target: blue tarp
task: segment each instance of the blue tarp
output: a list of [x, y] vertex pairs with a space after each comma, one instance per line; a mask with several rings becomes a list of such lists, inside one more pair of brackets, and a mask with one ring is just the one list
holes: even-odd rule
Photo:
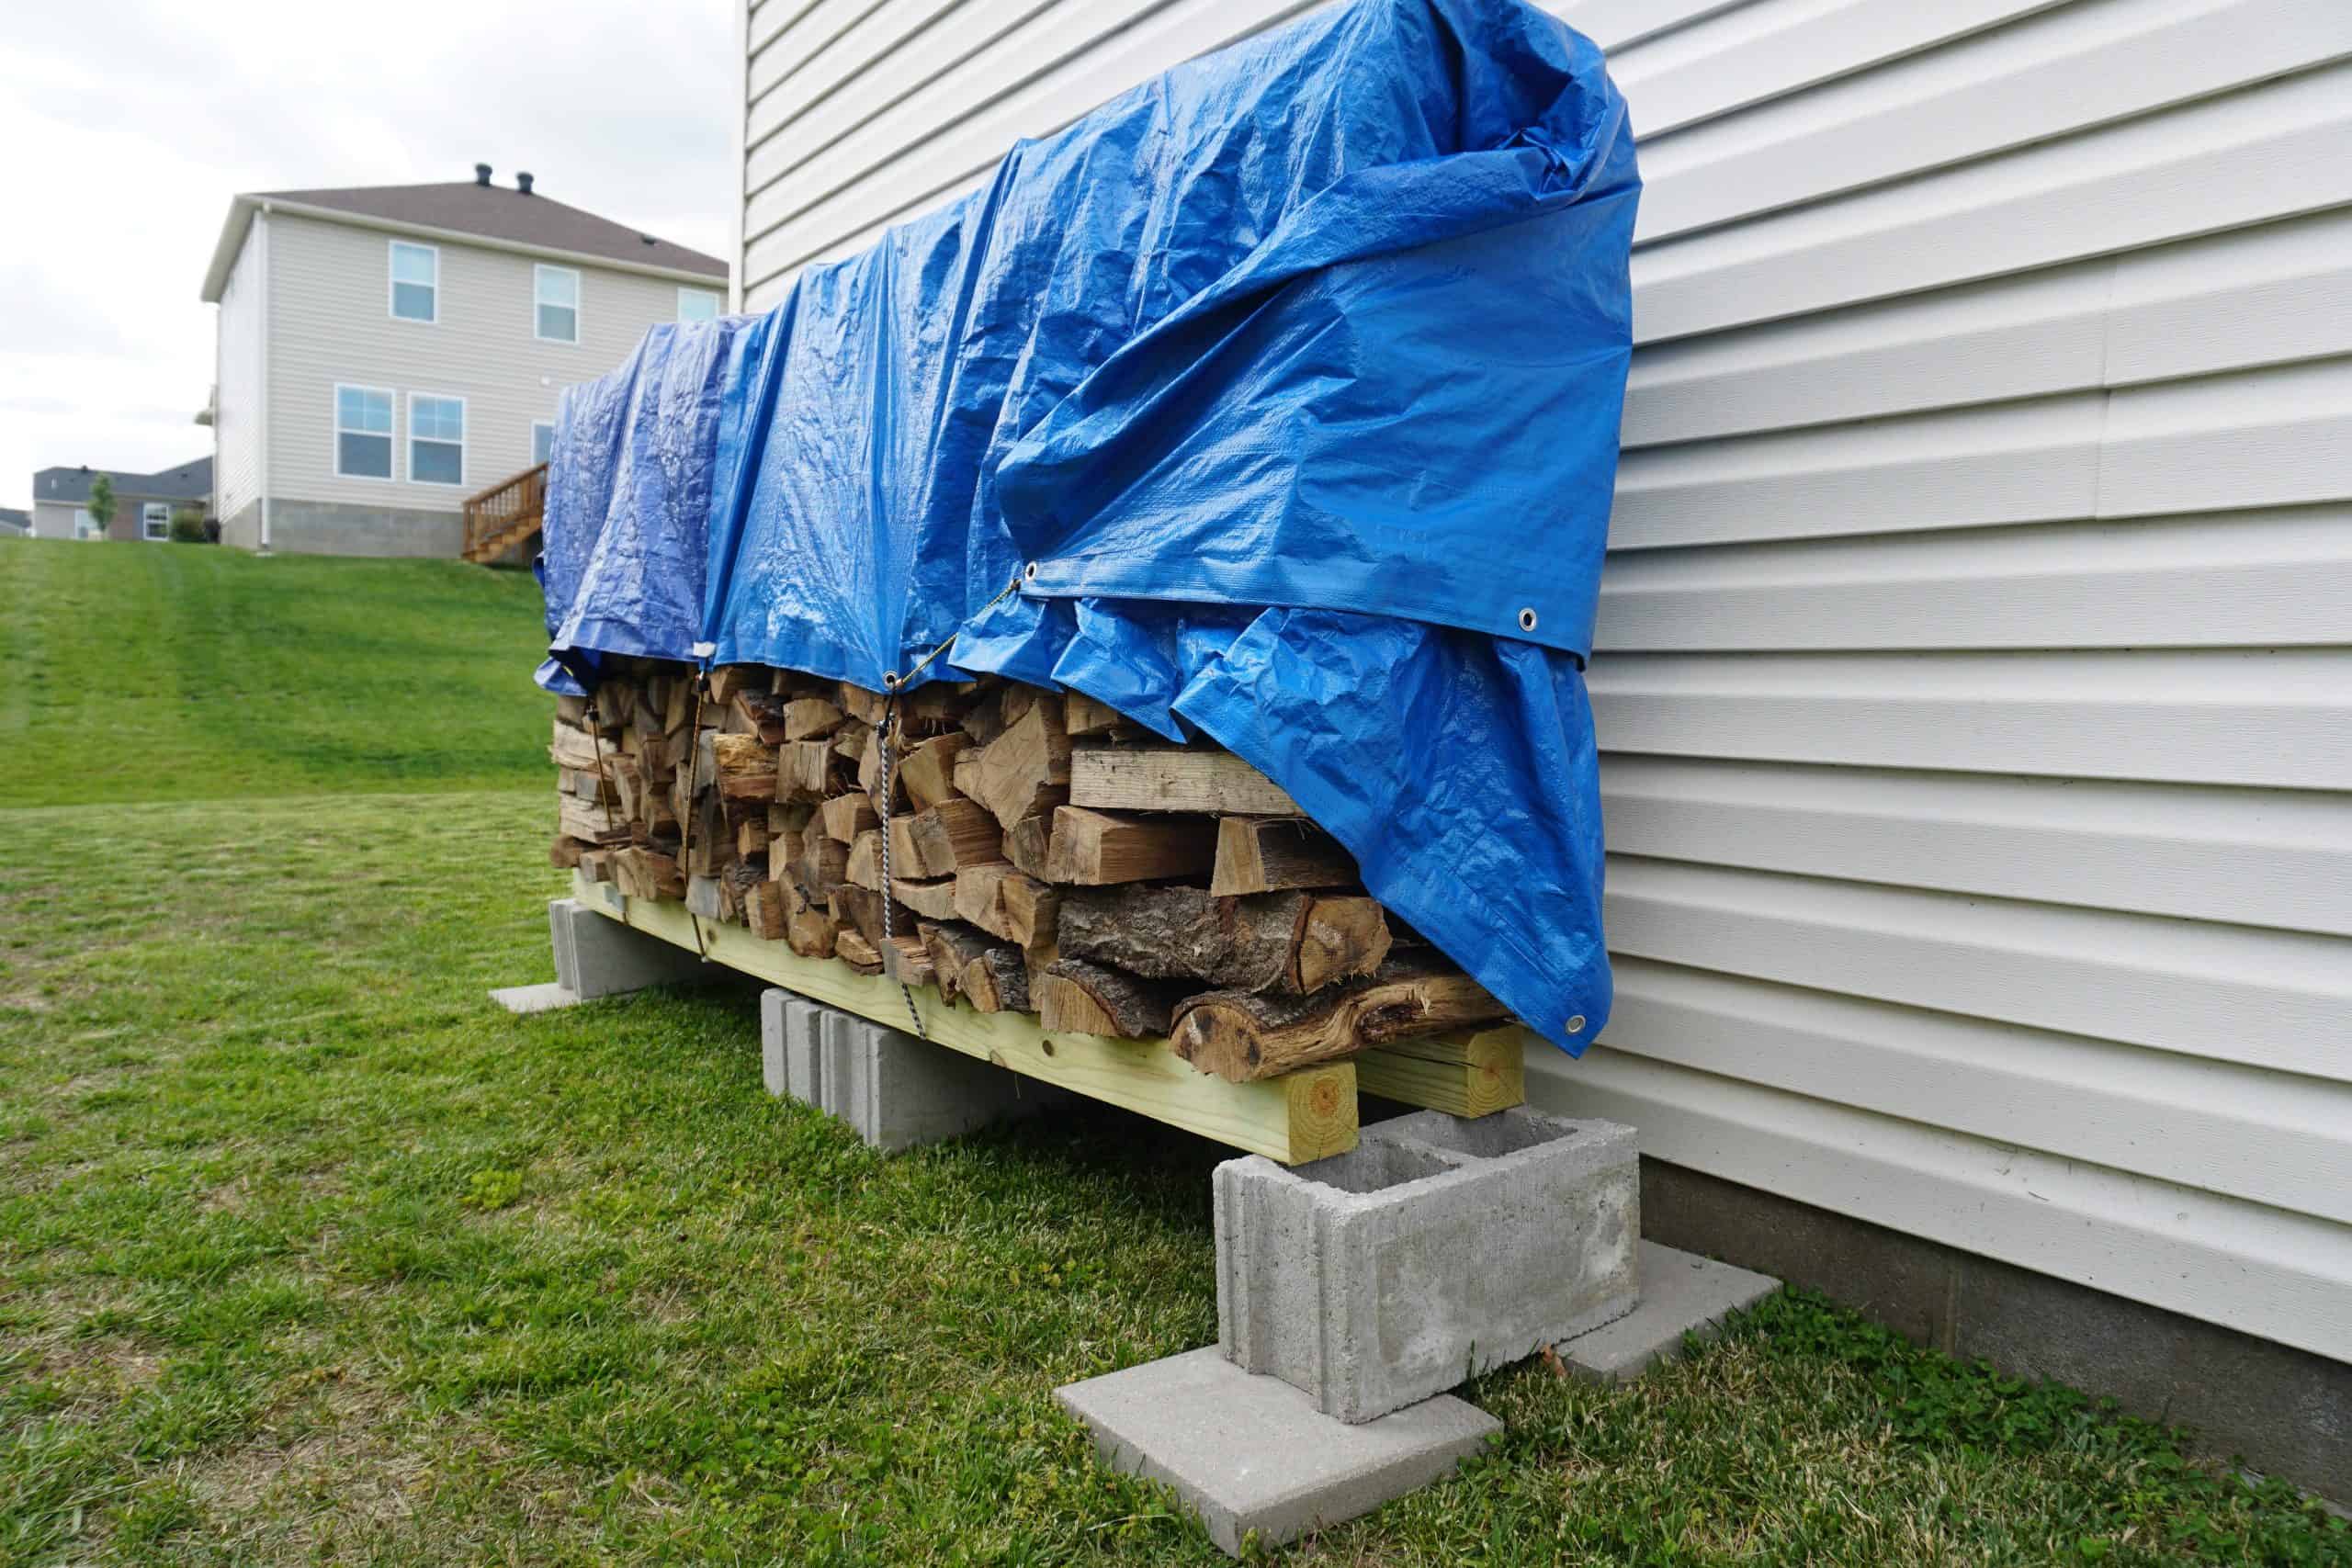
[[1551, 1040], [1579, 1052], [1609, 1012], [1594, 742], [1584, 685], [1631, 336], [1627, 258], [1639, 183], [1623, 103], [1589, 40], [1515, 0], [1357, 0], [1182, 67], [1008, 154], [985, 186], [842, 261], [808, 266], [765, 317], [658, 329], [619, 373], [566, 394], [551, 476], [545, 574], [555, 660], [591, 680], [597, 651], [772, 664], [877, 687], [953, 637], [923, 680], [988, 671], [1086, 693], [1175, 739], [1203, 732], [1265, 771], [1358, 857], [1369, 889]]

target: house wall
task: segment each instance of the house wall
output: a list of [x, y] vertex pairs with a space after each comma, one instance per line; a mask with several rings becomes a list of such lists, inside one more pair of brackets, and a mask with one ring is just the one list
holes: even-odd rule
[[[394, 319], [389, 310], [389, 232], [277, 211], [269, 215], [267, 340], [269, 498], [274, 547], [373, 554], [450, 554], [458, 547], [457, 518], [466, 496], [532, 466], [533, 422], [551, 420], [563, 386], [604, 374], [624, 360], [650, 324], [676, 320], [678, 281], [582, 265], [579, 344], [548, 343], [536, 338], [532, 256], [440, 241], [438, 320], [429, 324]], [[337, 476], [334, 470], [334, 388], [339, 383], [387, 389], [395, 392], [393, 477], [388, 480]], [[452, 486], [410, 480], [407, 442], [413, 392], [466, 399], [464, 483]]]
[[266, 247], [265, 231], [271, 220], [258, 216], [247, 230], [236, 261], [223, 286], [217, 310], [214, 493], [211, 514], [224, 522], [224, 539], [251, 547], [259, 544], [257, 515], [252, 518], [251, 537], [233, 537], [226, 523], [255, 512], [261, 492], [263, 380], [263, 295], [260, 254]]
[[[141, 509], [147, 502], [161, 501], [172, 509], [202, 508], [202, 500], [174, 499], [119, 491], [116, 491], [114, 514], [106, 535], [107, 541], [127, 542], [141, 540]], [[72, 540], [74, 536], [74, 514], [85, 502], [40, 502], [37, 500], [32, 509], [31, 536]]]
[[[1655, 1159], [2335, 1359], [2352, 1359], [2352, 10], [2338, 0], [1570, 0], [1557, 8], [1604, 45], [1631, 106], [1647, 181], [1634, 265], [1637, 341], [1591, 683], [1603, 758], [1618, 1011], [1589, 1055], [1531, 1062], [1534, 1100], [1633, 1122]], [[1265, 0], [767, 0], [748, 9], [742, 265], [748, 308], [774, 305], [798, 266], [869, 243], [880, 227], [971, 186], [1006, 149], [1187, 58], [1306, 8]]]

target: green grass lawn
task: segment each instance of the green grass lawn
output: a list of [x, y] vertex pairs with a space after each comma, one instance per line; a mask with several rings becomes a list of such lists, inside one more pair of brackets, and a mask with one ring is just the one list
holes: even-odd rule
[[[1049, 1397], [1056, 1384], [1208, 1342], [1216, 1334], [1207, 1173], [1223, 1151], [1105, 1109], [884, 1160], [821, 1117], [762, 1092], [752, 989], [651, 994], [517, 1021], [489, 1007], [487, 987], [548, 978], [542, 707], [507, 699], [537, 647], [535, 604], [512, 581], [436, 566], [251, 560], [190, 547], [40, 548], [92, 559], [27, 565], [0, 545], [0, 574], [72, 590], [88, 615], [221, 637], [242, 653], [142, 644], [164, 668], [240, 673], [242, 700], [278, 715], [342, 688], [328, 605], [372, 625], [379, 667], [409, 664], [384, 628], [418, 627], [420, 670], [472, 649], [462, 697], [436, 702], [423, 673], [362, 681], [359, 761], [308, 750], [298, 717], [270, 716], [219, 736], [209, 693], [187, 702], [55, 610], [0, 605], [19, 667], [70, 644], [93, 662], [40, 671], [46, 699], [0, 713], [0, 745], [88, 788], [10, 787], [60, 804], [0, 811], [0, 1562], [1222, 1562], [1159, 1492], [1102, 1472]], [[1509, 1430], [1457, 1478], [1281, 1555], [1299, 1563], [2158, 1562], [2352, 1562], [2352, 1535], [2278, 1488], [2257, 1491], [2185, 1458], [2178, 1437], [1917, 1349], [1811, 1299], [1777, 1297], [1690, 1359], [1627, 1389], [1593, 1390], [1531, 1364], [1466, 1387]], [[189, 764], [258, 781], [243, 799], [191, 800]], [[259, 623], [231, 634], [174, 598], [180, 586]], [[311, 658], [262, 657], [260, 623], [294, 625]], [[170, 765], [124, 769], [123, 728], [172, 750]]]
[[233, 549], [173, 544], [120, 548], [17, 538], [0, 543], [0, 738], [9, 748], [0, 776], [0, 806], [243, 797], [372, 789], [439, 790], [521, 781], [544, 761], [546, 703], [529, 681], [546, 644], [537, 586], [528, 575], [456, 563], [256, 557]]

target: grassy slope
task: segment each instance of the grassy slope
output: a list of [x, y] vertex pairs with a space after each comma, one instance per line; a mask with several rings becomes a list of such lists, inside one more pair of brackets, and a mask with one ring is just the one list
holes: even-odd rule
[[491, 572], [455, 562], [351, 561], [298, 556], [261, 559], [240, 551], [189, 546], [112, 547], [52, 541], [0, 540], [0, 806], [254, 796], [352, 787], [430, 790], [524, 782], [543, 764], [545, 703], [528, 679], [545, 644], [536, 584], [522, 572]]
[[[751, 991], [647, 996], [522, 1021], [489, 1010], [486, 986], [548, 977], [537, 705], [515, 716], [526, 788], [0, 811], [0, 1562], [1223, 1562], [1156, 1492], [1102, 1471], [1049, 1400], [1056, 1383], [1205, 1342], [1215, 1332], [1205, 1173], [1222, 1151], [1113, 1113], [1069, 1117], [884, 1161], [830, 1122], [761, 1092]], [[1460, 1476], [1290, 1554], [1328, 1563], [2189, 1561], [2352, 1562], [2352, 1538], [2277, 1491], [2256, 1493], [2184, 1461], [2174, 1437], [1917, 1350], [1816, 1303], [1781, 1296], [1691, 1360], [1625, 1390], [1592, 1390], [1526, 1366], [1465, 1391], [1508, 1421], [1507, 1438]], [[118, 548], [119, 592], [95, 564], [39, 562], [99, 621], [209, 628], [204, 617], [150, 600], [174, 574], [278, 624], [377, 592], [379, 661], [401, 666], [509, 634], [484, 604], [514, 588], [436, 567], [133, 558], [218, 553]], [[185, 762], [227, 767], [257, 750], [275, 789], [320, 773], [379, 788], [493, 769], [506, 747], [464, 703], [436, 702], [423, 678], [375, 688], [413, 752], [314, 767], [288, 721], [214, 737], [219, 716], [153, 715], [96, 696], [62, 705], [40, 739], [57, 777], [130, 787], [89, 740], [137, 724], [183, 762], [133, 771], [155, 801], [178, 801]], [[277, 703], [334, 688], [338, 663], [277, 663]], [[43, 672], [47, 690], [120, 689], [106, 664]], [[285, 570], [289, 608], [255, 604], [247, 576]], [[464, 636], [444, 635], [419, 605], [437, 594]], [[170, 665], [209, 662], [156, 637], [144, 646]], [[418, 650], [382, 641], [401, 623], [425, 628]]]

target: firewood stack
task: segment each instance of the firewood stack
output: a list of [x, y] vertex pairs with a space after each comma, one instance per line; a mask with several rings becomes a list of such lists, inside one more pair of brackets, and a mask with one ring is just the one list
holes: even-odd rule
[[1092, 700], [997, 680], [921, 686], [896, 705], [890, 800], [882, 798], [884, 697], [855, 686], [751, 665], [717, 668], [699, 704], [686, 666], [622, 660], [592, 700], [560, 697], [550, 755], [560, 770], [560, 819], [550, 858], [635, 897], [680, 900], [703, 919], [738, 924], [799, 954], [935, 986], [982, 1011], [1035, 1011], [1046, 1029], [1133, 1038], [1161, 1038], [1197, 1068], [1236, 1081], [1265, 1077], [1397, 1040], [1485, 1024], [1504, 1016], [1491, 997], [1363, 892], [1353, 859], [1242, 759], [1206, 744], [1170, 746]]

